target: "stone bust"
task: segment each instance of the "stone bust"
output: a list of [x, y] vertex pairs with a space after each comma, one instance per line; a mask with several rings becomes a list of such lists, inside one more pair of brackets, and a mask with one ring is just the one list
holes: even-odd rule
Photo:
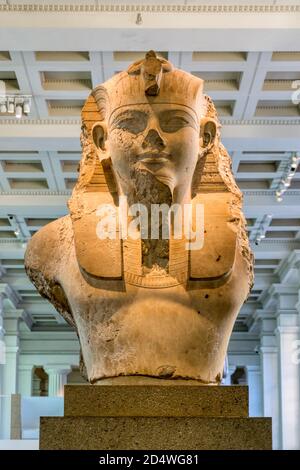
[[[203, 383], [220, 384], [229, 338], [236, 318], [253, 282], [253, 265], [241, 207], [242, 197], [232, 175], [230, 158], [220, 141], [220, 127], [213, 101], [203, 93], [203, 80], [173, 67], [171, 63], [150, 51], [143, 59], [94, 89], [82, 109], [82, 156], [78, 180], [69, 203], [70, 214], [46, 226], [34, 235], [27, 248], [25, 264], [28, 275], [41, 294], [48, 299], [77, 332], [80, 341], [82, 371], [92, 384], [109, 377], [137, 375], [173, 379], [195, 379]], [[170, 237], [153, 238], [141, 231], [141, 225], [136, 225], [137, 237], [122, 237], [120, 230], [114, 238], [100, 238], [97, 228], [103, 214], [98, 207], [120, 207], [121, 197], [126, 197], [129, 205], [143, 204], [146, 209], [162, 204], [191, 207], [191, 222], [197, 236], [195, 207], [200, 204], [204, 209], [202, 245], [192, 250], [186, 236], [174, 237], [170, 228]], [[149, 229], [153, 222], [149, 215]], [[133, 217], [127, 214], [127, 221]]]

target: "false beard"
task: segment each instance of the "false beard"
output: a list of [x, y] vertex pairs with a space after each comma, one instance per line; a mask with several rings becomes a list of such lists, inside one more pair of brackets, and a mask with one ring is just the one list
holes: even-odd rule
[[133, 168], [131, 175], [131, 179], [132, 193], [127, 195], [129, 205], [140, 203], [144, 205], [148, 211], [148, 238], [142, 239], [142, 265], [146, 271], [160, 267], [167, 271], [169, 259], [169, 239], [162, 239], [162, 225], [167, 223], [167, 221], [160, 218], [159, 225], [159, 239], [151, 239], [151, 204], [166, 204], [170, 207], [172, 204], [172, 194], [170, 188], [165, 184], [160, 181], [152, 174], [147, 171], [142, 171], [139, 169]]

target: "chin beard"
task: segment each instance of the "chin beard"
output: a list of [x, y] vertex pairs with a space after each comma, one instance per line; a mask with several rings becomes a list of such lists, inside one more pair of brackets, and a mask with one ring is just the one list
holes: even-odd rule
[[[166, 271], [168, 270], [169, 254], [169, 239], [150, 239], [151, 227], [151, 204], [166, 204], [170, 207], [172, 204], [172, 194], [170, 189], [167, 185], [160, 181], [152, 174], [147, 171], [138, 170], [134, 168], [131, 173], [131, 182], [130, 180], [132, 191], [127, 196], [129, 206], [133, 204], [140, 203], [147, 207], [148, 211], [148, 230], [149, 228], [148, 238], [142, 240], [142, 263], [145, 273], [152, 269], [157, 269], [158, 266]], [[162, 225], [160, 221], [160, 226]]]
[[152, 204], [165, 204], [172, 205], [173, 191], [168, 183], [167, 179], [162, 178], [158, 178], [146, 170], [142, 171], [139, 169], [133, 168], [130, 174], [131, 179], [130, 184], [132, 191], [127, 196], [129, 205], [136, 203], [142, 203], [148, 208]]

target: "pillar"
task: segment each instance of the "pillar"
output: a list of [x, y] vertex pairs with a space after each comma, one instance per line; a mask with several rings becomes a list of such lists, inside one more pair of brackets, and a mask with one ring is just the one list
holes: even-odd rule
[[67, 382], [67, 377], [71, 370], [71, 365], [61, 365], [55, 364], [57, 365], [48, 365], [43, 368], [48, 375], [48, 396], [63, 396], [64, 392], [64, 386]]
[[32, 394], [33, 371], [33, 367], [34, 366], [25, 364], [20, 364], [18, 368], [18, 391], [21, 395], [26, 396], [31, 396]]
[[262, 383], [260, 365], [247, 365], [246, 368], [248, 388], [249, 388], [249, 415], [254, 417], [258, 417], [263, 416], [262, 393]]
[[295, 360], [295, 348], [299, 342], [299, 315], [295, 307], [298, 299], [298, 287], [288, 286], [284, 286], [280, 285], [273, 285], [277, 300], [277, 309], [276, 311], [277, 325], [275, 332], [278, 351], [279, 392], [280, 415], [281, 431], [281, 445], [282, 449], [295, 450], [300, 448], [300, 369], [298, 361]]
[[4, 393], [3, 385], [4, 375], [5, 353], [5, 345], [4, 338], [5, 332], [4, 328], [3, 309], [3, 296], [0, 292], [0, 440], [2, 436], [1, 430], [2, 432], [1, 425], [1, 424], [3, 420], [3, 415], [2, 417], [4, 406], [4, 404], [5, 398], [3, 397]]
[[[4, 338], [5, 334], [4, 325], [4, 320], [3, 315], [4, 317], [3, 306], [3, 297], [1, 293], [0, 294], [0, 372], [5, 362], [5, 343]], [[1, 385], [1, 380], [0, 383]], [[1, 374], [0, 376], [1, 378]]]
[[280, 419], [279, 394], [278, 352], [277, 341], [275, 334], [275, 331], [277, 323], [274, 311], [259, 311], [261, 322], [260, 340], [261, 344], [260, 351], [260, 363], [262, 378], [262, 405], [263, 417], [272, 417], [272, 429], [273, 449], [277, 450], [281, 448], [281, 435], [280, 428], [281, 424]]
[[18, 374], [19, 340], [19, 323], [22, 318], [23, 310], [18, 310], [16, 309], [7, 311], [4, 315], [5, 341], [5, 347], [6, 351], [5, 358], [5, 362], [3, 370], [3, 379], [2, 394], [3, 392], [2, 408], [1, 435], [2, 439], [10, 439], [11, 417], [11, 395], [17, 393], [18, 381]]

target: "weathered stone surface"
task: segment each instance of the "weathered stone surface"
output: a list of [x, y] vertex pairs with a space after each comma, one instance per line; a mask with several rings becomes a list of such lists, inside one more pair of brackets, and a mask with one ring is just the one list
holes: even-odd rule
[[159, 380], [157, 384], [151, 380], [139, 385], [124, 383], [121, 378], [116, 378], [110, 381], [114, 383], [94, 386], [70, 385], [65, 386], [65, 416], [133, 416], [161, 416], [178, 417], [182, 416], [217, 417], [248, 417], [248, 388], [244, 386], [226, 386], [216, 387], [200, 385], [195, 381]]
[[[220, 384], [229, 339], [235, 320], [253, 282], [252, 258], [241, 208], [242, 196], [233, 179], [230, 158], [220, 140], [220, 127], [216, 111], [211, 99], [203, 94], [203, 80], [176, 68], [167, 61], [151, 52], [145, 58], [94, 89], [84, 106], [82, 114], [82, 156], [78, 181], [69, 202], [70, 216], [59, 219], [41, 229], [28, 244], [25, 261], [27, 273], [38, 289], [77, 331], [82, 351], [82, 370], [92, 384], [109, 377], [141, 375], [162, 378], [197, 379], [203, 383]], [[97, 210], [107, 204], [116, 210], [125, 196], [129, 204], [143, 204], [149, 211], [154, 204], [177, 205], [181, 210], [186, 204], [191, 206], [195, 233], [198, 204], [204, 205], [204, 242], [201, 248], [194, 250], [187, 246], [187, 236], [166, 238], [146, 235], [137, 226], [136, 237], [122, 238], [123, 228], [133, 217], [128, 213], [120, 225], [115, 239], [99, 238], [98, 225], [106, 216]]]
[[193, 417], [49, 417], [41, 418], [40, 449], [66, 450], [70, 449], [87, 450], [142, 450], [176, 449], [189, 450], [267, 450], [272, 448], [271, 437], [271, 418], [215, 418]]

